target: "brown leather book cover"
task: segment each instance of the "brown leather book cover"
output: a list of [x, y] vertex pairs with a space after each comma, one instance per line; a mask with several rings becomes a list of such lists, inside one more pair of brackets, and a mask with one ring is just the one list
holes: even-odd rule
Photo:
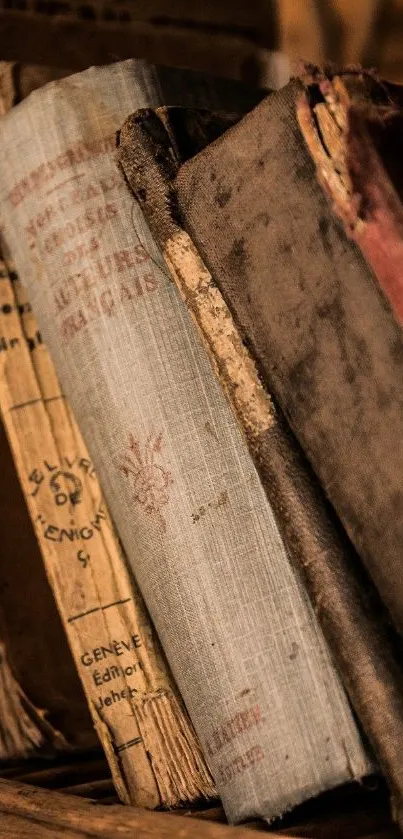
[[[110, 142], [128, 114], [144, 104], [154, 107], [177, 96], [161, 99], [158, 86], [154, 95], [153, 69], [133, 63], [98, 69], [47, 87], [4, 118], [2, 219], [5, 237], [59, 371], [61, 384], [86, 438], [132, 568], [143, 591], [178, 684], [198, 731], [229, 818], [236, 822], [259, 813], [268, 820], [311, 795], [372, 771], [374, 763], [368, 757], [297, 569], [293, 567], [250, 456], [186, 311], [169, 279], [142, 216], [119, 175]], [[28, 174], [40, 170], [46, 177], [10, 211], [8, 195], [18, 193]], [[69, 177], [83, 177], [79, 189], [91, 230], [79, 223]], [[77, 299], [71, 278], [94, 277], [93, 291]], [[49, 206], [48, 191], [57, 214], [42, 229], [30, 223]], [[100, 185], [109, 184], [109, 219], [98, 206]], [[54, 249], [50, 241], [59, 242], [58, 227], [68, 224], [69, 237]], [[28, 228], [36, 243], [32, 249], [23, 232]], [[83, 159], [74, 149], [92, 149]], [[215, 87], [201, 101], [211, 103]], [[65, 123], [65, 113], [79, 115]], [[192, 88], [183, 86], [187, 98]]]
[[400, 557], [403, 533], [401, 474], [403, 465], [403, 448], [397, 444], [403, 433], [403, 345], [401, 328], [372, 270], [349, 238], [316, 178], [315, 168], [297, 119], [297, 106], [302, 90], [297, 80], [281, 92], [268, 98], [236, 127], [182, 169], [176, 183], [178, 199], [188, 229], [218, 283], [266, 379], [287, 416], [327, 494], [373, 578], [398, 627], [403, 630], [403, 580]]
[[[297, 288], [315, 260], [313, 232], [307, 241], [300, 226], [313, 224], [318, 236], [337, 224], [316, 180], [294, 113], [300, 83], [294, 82], [290, 87], [268, 99], [254, 111], [176, 173], [180, 164], [198, 150], [219, 134], [223, 119], [177, 110], [138, 112], [126, 122], [119, 136], [119, 159], [129, 184], [141, 204], [152, 229], [161, 246], [175, 282], [189, 308], [210, 353], [210, 357], [244, 431], [264, 485], [294, 562], [303, 570], [307, 586], [355, 708], [392, 785], [397, 810], [403, 787], [400, 759], [403, 733], [402, 675], [396, 660], [395, 638], [391, 639], [381, 604], [364, 569], [329, 505], [280, 409], [289, 416], [287, 395], [304, 409], [303, 389], [290, 380], [277, 389], [277, 379], [284, 383], [288, 348], [286, 313], [283, 319], [280, 302], [290, 294], [287, 270], [287, 254], [295, 269]], [[257, 345], [256, 334], [268, 344], [272, 333], [270, 318], [273, 307], [271, 283], [278, 294], [276, 321], [284, 326], [284, 346], [274, 353]], [[277, 176], [268, 184], [272, 161], [285, 155], [290, 173], [299, 165], [297, 185]], [[292, 205], [298, 198], [299, 181], [306, 192], [305, 211], [295, 226]], [[263, 251], [259, 268], [249, 262], [248, 237]], [[282, 209], [281, 232], [277, 226], [270, 248], [266, 248], [266, 230]], [[295, 312], [302, 333], [312, 340], [310, 320]], [[333, 424], [339, 424], [344, 412], [339, 408], [332, 413]], [[328, 280], [332, 283], [332, 256], [328, 251]], [[272, 279], [271, 260], [275, 259], [278, 281]], [[315, 219], [317, 201], [321, 202], [321, 215]], [[269, 394], [273, 391], [278, 399], [275, 405]], [[193, 235], [194, 244], [184, 228]]]

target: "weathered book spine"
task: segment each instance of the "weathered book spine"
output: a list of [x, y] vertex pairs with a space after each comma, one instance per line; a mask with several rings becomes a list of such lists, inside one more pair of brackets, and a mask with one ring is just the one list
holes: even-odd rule
[[[298, 572], [292, 567], [252, 461], [187, 312], [167, 274], [137, 203], [131, 198], [114, 159], [114, 132], [137, 106], [160, 103], [153, 74], [134, 62], [91, 71], [46, 88], [4, 119], [2, 154], [8, 158], [7, 179], [1, 186], [2, 225], [57, 365], [64, 387], [88, 443], [120, 535], [212, 769], [231, 821], [258, 814], [270, 819], [309, 796], [370, 771], [372, 764], [365, 752], [348, 703]], [[18, 155], [14, 157], [14, 137], [19, 136]]]
[[[0, 479], [0, 525], [1, 541], [0, 564], [0, 637], [4, 645], [6, 658], [14, 679], [35, 708], [41, 709], [39, 714], [65, 737], [63, 749], [93, 748], [97, 742], [88, 707], [44, 567], [42, 558], [21, 487], [3, 424], [0, 419], [1, 474]], [[46, 736], [46, 741], [50, 744], [62, 745], [62, 740], [59, 733], [56, 738]], [[1, 713], [3, 731], [8, 728], [7, 713]], [[0, 356], [5, 352], [0, 330]], [[29, 578], [29, 593], [25, 586]], [[9, 696], [13, 702], [11, 690]]]
[[310, 67], [303, 76], [305, 90], [298, 98], [296, 109], [300, 129], [316, 167], [317, 178], [332, 201], [334, 210], [343, 222], [348, 236], [356, 242], [389, 302], [397, 320], [403, 326], [403, 281], [401, 268], [403, 259], [403, 208], [401, 197], [399, 162], [395, 149], [400, 139], [402, 116], [402, 88], [379, 81], [376, 75], [358, 68], [338, 75]]
[[94, 724], [109, 761], [117, 790], [122, 800], [148, 807], [171, 806], [213, 793], [212, 783], [190, 723], [166, 669], [140, 595], [126, 568], [126, 562], [110, 520], [91, 461], [59, 383], [51, 358], [43, 342], [24, 290], [15, 274], [11, 283], [4, 261], [0, 289], [0, 314], [2, 353], [2, 372], [0, 380], [0, 406], [29, 510], [33, 521], [47, 571], [87, 697]]
[[195, 153], [217, 135], [222, 120], [200, 112], [174, 108], [139, 112], [128, 119], [119, 134], [119, 159], [128, 183], [143, 209], [170, 269], [171, 275], [197, 326], [214, 368], [242, 429], [293, 562], [302, 572], [315, 610], [335, 658], [354, 707], [390, 782], [399, 810], [403, 783], [400, 755], [403, 741], [403, 679], [382, 607], [351, 545], [340, 527], [295, 439], [258, 375], [254, 360], [243, 342], [231, 312], [190, 237], [183, 229], [175, 189], [175, 180], [183, 149], [190, 157], [192, 146]]

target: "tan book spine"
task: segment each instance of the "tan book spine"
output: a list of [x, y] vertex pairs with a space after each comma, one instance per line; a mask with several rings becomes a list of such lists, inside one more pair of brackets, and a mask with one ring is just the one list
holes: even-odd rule
[[109, 760], [116, 788], [123, 801], [151, 808], [163, 805], [171, 806], [213, 793], [212, 782], [190, 722], [171, 680], [140, 596], [129, 572], [101, 493], [99, 484], [80, 433], [59, 384], [48, 350], [43, 343], [24, 291], [14, 272], [10, 273], [3, 261], [1, 265], [0, 296], [0, 339], [3, 351], [0, 356], [0, 406], [19, 476], [50, 581], [88, 701], [94, 724]]

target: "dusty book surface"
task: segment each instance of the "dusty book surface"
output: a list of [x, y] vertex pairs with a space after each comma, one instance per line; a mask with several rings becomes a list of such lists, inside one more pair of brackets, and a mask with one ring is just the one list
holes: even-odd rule
[[[238, 327], [216, 283], [182, 224], [187, 224], [186, 212], [181, 215], [174, 183], [180, 164], [224, 132], [222, 118], [196, 110], [169, 108], [139, 111], [126, 121], [119, 134], [119, 159], [128, 183], [139, 201], [161, 246], [172, 277], [196, 324], [218, 377], [241, 427], [293, 561], [302, 572], [314, 607], [341, 672], [353, 705], [386, 773], [395, 796], [396, 811], [400, 807], [402, 780], [400, 766], [400, 745], [403, 735], [402, 677], [396, 645], [389, 635], [387, 617], [378, 596], [327, 503], [317, 481], [270, 396], [270, 382], [266, 379], [263, 386], [252, 356], [243, 343], [239, 326], [240, 311], [232, 308], [238, 319]], [[222, 182], [217, 193], [219, 204], [225, 204], [225, 186]], [[214, 172], [213, 189], [217, 177]]]
[[[269, 819], [317, 792], [366, 774], [371, 768], [346, 697], [297, 570], [291, 564], [253, 463], [186, 309], [166, 273], [161, 256], [114, 160], [115, 132], [136, 107], [161, 104], [162, 95], [152, 70], [132, 62], [93, 70], [48, 87], [15, 109], [3, 123], [7, 136], [0, 153], [7, 162], [7, 180], [0, 185], [3, 230], [56, 363], [63, 386], [84, 434], [125, 548], [204, 749], [231, 821], [259, 814]], [[173, 105], [181, 97], [171, 93]]]
[[[402, 335], [400, 323], [383, 290], [368, 262], [351, 242], [316, 179], [314, 164], [298, 122], [297, 103], [304, 89], [297, 80], [284, 91], [273, 95], [208, 151], [208, 170], [201, 158], [184, 165], [177, 182], [178, 196], [187, 224], [245, 333], [259, 362], [324, 487], [398, 626], [402, 626], [403, 591], [399, 560], [402, 531], [400, 504], [401, 452], [392, 444], [402, 433], [401, 377]], [[209, 178], [218, 168], [229, 199], [220, 207], [211, 191]], [[247, 220], [239, 218], [240, 201], [259, 223], [253, 233], [244, 234]], [[248, 150], [247, 159], [242, 156], [251, 131], [256, 132], [257, 148]], [[341, 157], [334, 179], [341, 188], [346, 171]], [[237, 160], [243, 158], [242, 184], [237, 182]], [[326, 111], [317, 107], [317, 120], [326, 119]], [[257, 158], [261, 151], [262, 171], [259, 177]], [[286, 269], [289, 279], [284, 287], [283, 278]], [[234, 271], [243, 281], [233, 282]], [[329, 172], [332, 165], [330, 152], [327, 158]], [[260, 266], [268, 277], [263, 283]], [[258, 189], [262, 178], [267, 188]], [[335, 149], [338, 133], [332, 134]], [[282, 189], [277, 188], [284, 171]], [[357, 229], [367, 226], [358, 220]], [[331, 136], [326, 139], [332, 151]], [[340, 200], [335, 210], [343, 209]]]
[[[128, 178], [162, 246], [176, 282], [203, 335], [221, 381], [236, 408], [262, 476], [268, 463], [265, 485], [286, 535], [292, 538], [298, 564], [304, 568], [310, 592], [355, 705], [396, 794], [396, 808], [400, 808], [402, 784], [400, 753], [402, 730], [401, 674], [397, 644], [390, 638], [378, 593], [368, 600], [370, 584], [353, 551], [317, 513], [324, 502], [310, 492], [311, 479], [301, 480], [306, 464], [293, 473], [287, 466], [288, 487], [273, 479], [273, 473], [282, 475], [291, 450], [280, 424], [264, 451], [250, 422], [254, 412], [236, 405], [221, 339], [229, 335], [227, 306], [265, 381], [280, 402], [316, 468], [333, 501], [339, 491], [337, 509], [370, 568], [367, 551], [361, 551], [366, 534], [343, 499], [334, 476], [336, 440], [343, 438], [336, 457], [347, 451], [345, 431], [353, 441], [354, 462], [349, 452], [350, 496], [358, 487], [358, 479], [350, 470], [359, 463], [361, 442], [369, 443], [368, 429], [377, 438], [386, 457], [376, 470], [369, 454], [360, 464], [375, 473], [378, 487], [382, 486], [381, 474], [397, 477], [396, 458], [392, 470], [392, 448], [385, 445], [392, 431], [386, 423], [371, 422], [361, 437], [345, 412], [340, 415], [341, 388], [351, 411], [355, 378], [334, 379], [339, 362], [333, 331], [320, 356], [301, 360], [304, 388], [290, 360], [310, 338], [307, 296], [303, 289], [320, 276], [323, 286], [335, 275], [353, 276], [343, 308], [348, 326], [365, 303], [371, 314], [360, 326], [383, 319], [384, 329], [367, 331], [368, 347], [375, 363], [372, 372], [367, 353], [358, 376], [367, 376], [370, 384], [362, 404], [367, 417], [376, 383], [399, 375], [399, 360], [386, 349], [393, 333], [397, 349], [399, 330], [359, 255], [343, 236], [315, 181], [313, 169], [297, 121], [297, 102], [303, 88], [295, 81], [288, 89], [271, 97], [198, 156], [183, 165], [175, 182], [177, 142], [168, 151], [160, 118], [166, 127], [170, 115], [135, 115], [120, 133], [121, 159]], [[324, 134], [325, 113], [320, 125], [330, 153], [324, 174], [329, 171], [332, 157], [339, 189], [344, 177], [343, 160], [337, 155], [340, 130], [334, 126], [331, 136]], [[314, 389], [312, 360], [327, 362], [333, 356], [333, 378], [328, 379], [327, 391]], [[374, 577], [388, 605], [394, 601], [393, 613], [399, 623], [398, 581], [393, 591], [378, 563]], [[306, 434], [321, 426], [320, 404], [327, 418], [332, 403], [334, 423], [325, 425], [329, 446], [319, 448], [320, 437], [309, 442]], [[298, 294], [300, 316], [291, 307], [294, 285], [284, 286], [284, 260], [290, 261]], [[333, 328], [332, 314], [338, 314], [329, 292], [329, 309], [324, 307], [318, 326]], [[323, 553], [323, 540], [312, 564], [312, 537], [317, 538], [324, 525], [330, 539]], [[351, 369], [360, 362], [353, 352], [355, 324], [351, 339], [344, 333]], [[312, 500], [299, 509], [309, 530], [301, 529], [298, 513], [298, 492]], [[392, 526], [381, 551], [387, 551], [399, 528], [400, 517]], [[388, 400], [388, 412], [395, 427], [399, 412], [398, 401]], [[377, 524], [369, 516], [364, 518], [367, 535], [375, 535]], [[332, 96], [324, 85], [322, 95], [334, 120]], [[331, 230], [333, 250], [326, 247], [326, 266], [321, 263]], [[154, 178], [148, 178], [144, 162], [148, 155]], [[285, 178], [273, 175], [284, 166], [285, 157], [288, 169]], [[310, 236], [301, 242], [300, 229], [310, 228]], [[223, 296], [217, 307], [217, 283]], [[380, 514], [387, 515], [387, 504], [381, 503]], [[296, 285], [302, 270], [304, 288]], [[218, 343], [219, 316], [224, 316]], [[320, 162], [327, 160], [322, 146]], [[361, 498], [367, 484], [360, 484]], [[304, 245], [309, 239], [311, 256]], [[368, 671], [369, 659], [376, 665]], [[300, 538], [310, 532], [308, 542]], [[362, 306], [357, 306], [361, 292]], [[277, 200], [281, 182], [281, 199]]]
[[6, 645], [0, 641], [0, 763], [30, 757], [40, 749], [68, 748], [68, 744], [60, 731], [54, 728], [46, 719], [47, 715], [46, 710], [35, 707], [24, 692], [14, 676], [9, 663]]
[[[184, 165], [177, 183], [179, 200], [188, 225], [207, 260], [207, 241], [209, 266], [252, 343], [253, 350], [334, 505], [397, 623], [402, 625], [403, 591], [399, 563], [402, 521], [395, 513], [400, 496], [400, 451], [395, 453], [392, 439], [400, 439], [402, 418], [401, 403], [401, 329], [369, 267], [347, 236], [316, 179], [314, 165], [297, 120], [297, 101], [303, 87], [296, 81], [284, 91], [270, 97], [210, 149], [208, 171], [200, 157]], [[214, 166], [218, 169], [228, 198], [220, 208], [209, 185]], [[258, 227], [247, 237], [238, 210], [240, 201], [247, 202], [248, 216], [257, 217]], [[257, 148], [250, 148], [245, 162], [242, 155], [251, 130], [256, 132]], [[260, 281], [259, 267], [267, 264], [268, 283]], [[293, 271], [282, 296], [283, 272]], [[261, 150], [262, 170], [260, 177], [255, 159]], [[242, 157], [244, 174], [237, 176], [237, 161]], [[274, 189], [258, 190], [261, 178]], [[287, 176], [281, 190], [277, 188], [283, 169]], [[213, 246], [213, 229], [223, 248]], [[244, 281], [230, 282], [234, 270]], [[306, 292], [315, 286], [314, 297]], [[271, 251], [270, 265], [265, 256]], [[326, 446], [322, 436], [326, 428]]]

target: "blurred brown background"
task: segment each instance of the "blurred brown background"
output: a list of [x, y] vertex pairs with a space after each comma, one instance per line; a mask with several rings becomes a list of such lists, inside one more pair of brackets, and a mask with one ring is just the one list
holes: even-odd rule
[[392, 80], [403, 81], [403, 0], [132, 0], [108, 0], [0, 0], [0, 59], [55, 66], [77, 71], [91, 65], [132, 57], [137, 57], [160, 63], [187, 67], [245, 80], [254, 84], [277, 86], [285, 81], [287, 69], [284, 53], [292, 59], [300, 58], [317, 63], [327, 60], [339, 63], [360, 63], [378, 68], [383, 76]]

